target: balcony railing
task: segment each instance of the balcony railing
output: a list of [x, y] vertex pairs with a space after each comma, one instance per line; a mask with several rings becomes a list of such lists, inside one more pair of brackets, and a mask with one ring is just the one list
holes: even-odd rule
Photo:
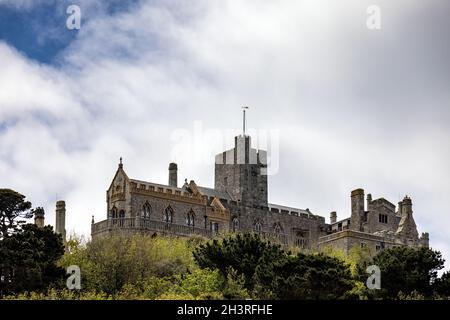
[[119, 218], [109, 219], [93, 224], [91, 231], [93, 235], [107, 231], [118, 230], [145, 230], [163, 233], [164, 234], [171, 234], [187, 236], [196, 235], [207, 237], [213, 236], [211, 230], [207, 229], [190, 226], [176, 224], [146, 219], [138, 217], [133, 218]]
[[[91, 231], [92, 235], [96, 235], [101, 233], [115, 230], [150, 231], [157, 232], [166, 235], [175, 235], [186, 236], [199, 235], [207, 238], [211, 238], [215, 235], [214, 231], [208, 229], [184, 225], [169, 223], [162, 221], [151, 220], [139, 217], [135, 217], [131, 218], [112, 218], [92, 224]], [[279, 233], [257, 232], [255, 232], [261, 236], [261, 238], [287, 246], [288, 245], [298, 246], [302, 248], [309, 248], [309, 240], [305, 238], [300, 238], [288, 235], [289, 234]]]

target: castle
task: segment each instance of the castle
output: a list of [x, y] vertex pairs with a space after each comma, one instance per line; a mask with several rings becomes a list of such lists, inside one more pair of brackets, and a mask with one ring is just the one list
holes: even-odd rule
[[[325, 217], [314, 214], [308, 209], [302, 209], [269, 203], [268, 196], [267, 155], [266, 151], [252, 148], [250, 136], [246, 135], [244, 128], [244, 133], [235, 137], [233, 148], [215, 156], [215, 178], [214, 189], [197, 185], [194, 180], [184, 182], [182, 186], [178, 187], [177, 164], [170, 162], [168, 184], [164, 185], [128, 178], [121, 159], [114, 177], [106, 193], [107, 207], [107, 216], [105, 220], [96, 223], [92, 218], [91, 232], [92, 240], [117, 231], [182, 236], [199, 236], [211, 238], [221, 233], [236, 232], [253, 232], [286, 246], [297, 246], [305, 249], [320, 250], [328, 246], [339, 249], [346, 253], [354, 246], [366, 247], [373, 252], [397, 246], [429, 247], [429, 233], [422, 233], [420, 238], [413, 218], [412, 201], [407, 195], [397, 206], [383, 198], [373, 200], [369, 193], [365, 199], [364, 189], [357, 189], [351, 192], [351, 217], [338, 221], [336, 212], [331, 212], [329, 224], [325, 222]], [[59, 226], [58, 230], [62, 233], [63, 227]]]

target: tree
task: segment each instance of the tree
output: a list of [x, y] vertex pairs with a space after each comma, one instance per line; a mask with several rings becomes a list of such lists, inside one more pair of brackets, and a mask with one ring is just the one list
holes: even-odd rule
[[18, 218], [23, 218], [28, 219], [33, 216], [33, 212], [31, 210], [30, 212], [31, 204], [29, 201], [25, 201], [25, 196], [13, 190], [9, 189], [0, 189], [0, 239], [7, 237], [14, 232], [19, 228], [21, 224], [26, 223], [22, 220], [18, 220]]
[[440, 296], [445, 297], [448, 299], [450, 296], [450, 272], [448, 271], [444, 273], [443, 273], [441, 277], [435, 281], [434, 285], [435, 293]]
[[398, 298], [400, 293], [404, 295], [409, 295], [414, 292], [429, 298], [433, 295], [433, 286], [438, 277], [438, 271], [444, 267], [444, 259], [442, 259], [441, 253], [428, 248], [420, 248], [398, 247], [382, 251], [373, 258], [373, 264], [377, 265], [381, 271], [381, 289], [379, 295], [385, 298], [394, 299]]
[[47, 226], [40, 228], [33, 224], [22, 225], [22, 229], [0, 241], [0, 280], [0, 293], [13, 293], [15, 294], [26, 291], [39, 291], [46, 290], [48, 286], [62, 280], [65, 273], [63, 268], [57, 266], [57, 262], [64, 253], [64, 248], [61, 235], [55, 234], [51, 226]]
[[271, 264], [263, 265], [259, 266], [255, 276], [265, 288], [273, 293], [274, 297], [281, 299], [338, 299], [343, 297], [347, 292], [353, 288], [353, 281], [349, 266], [339, 259], [322, 254], [307, 254], [299, 253], [294, 256], [287, 256], [283, 259], [276, 261]]
[[277, 261], [284, 258], [286, 254], [278, 245], [261, 240], [259, 236], [255, 234], [240, 234], [236, 235], [232, 235], [222, 240], [215, 239], [205, 244], [201, 245], [193, 252], [194, 258], [198, 265], [202, 268], [218, 269], [222, 275], [226, 278], [231, 267], [238, 275], [243, 275], [245, 280], [245, 288], [249, 289], [253, 289], [255, 284], [254, 280], [254, 276], [258, 266], [270, 265], [273, 261]]
[[126, 234], [119, 233], [106, 236], [84, 244], [74, 238], [68, 241], [69, 249], [61, 260], [60, 265], [64, 267], [74, 264], [80, 267], [82, 274], [82, 289], [105, 293], [112, 296], [120, 294], [124, 287], [136, 286], [138, 288], [149, 279], [171, 277], [182, 274], [186, 274], [195, 264], [192, 257], [191, 248], [187, 240], [174, 237], [154, 237], [143, 234]]

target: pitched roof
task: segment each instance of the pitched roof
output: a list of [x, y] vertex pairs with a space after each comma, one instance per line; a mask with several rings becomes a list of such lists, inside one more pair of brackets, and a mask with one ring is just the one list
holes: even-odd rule
[[229, 200], [233, 200], [229, 193], [225, 191], [222, 191], [224, 192], [212, 188], [197, 186], [198, 190], [203, 194], [208, 196], [209, 197], [215, 197]]

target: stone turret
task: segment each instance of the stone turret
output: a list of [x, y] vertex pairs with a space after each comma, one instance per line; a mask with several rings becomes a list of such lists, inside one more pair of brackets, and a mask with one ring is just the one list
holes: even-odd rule
[[337, 222], [337, 213], [334, 211], [330, 213], [330, 223], [333, 224]]
[[427, 247], [428, 249], [429, 245], [429, 233], [425, 232], [426, 233], [422, 233], [421, 237], [419, 239], [419, 243], [421, 247]]
[[65, 242], [66, 238], [65, 220], [66, 210], [65, 205], [65, 201], [59, 200], [61, 201], [57, 201], [56, 206], [56, 215], [55, 232], [61, 234], [64, 242]]
[[364, 214], [364, 190], [362, 189], [356, 189], [351, 192], [351, 229], [357, 231], [362, 231], [362, 225]]
[[406, 196], [405, 197], [399, 206], [401, 209], [401, 219], [397, 230], [396, 235], [406, 243], [404, 244], [412, 245], [417, 243], [419, 239], [417, 228], [412, 214], [413, 213], [412, 206], [412, 202], [410, 197]]
[[39, 207], [34, 210], [34, 222], [37, 227], [42, 228], [44, 227], [45, 223], [45, 212], [43, 208], [41, 207]]
[[177, 164], [175, 163], [170, 163], [169, 166], [169, 178], [168, 185], [173, 187], [177, 187]]

